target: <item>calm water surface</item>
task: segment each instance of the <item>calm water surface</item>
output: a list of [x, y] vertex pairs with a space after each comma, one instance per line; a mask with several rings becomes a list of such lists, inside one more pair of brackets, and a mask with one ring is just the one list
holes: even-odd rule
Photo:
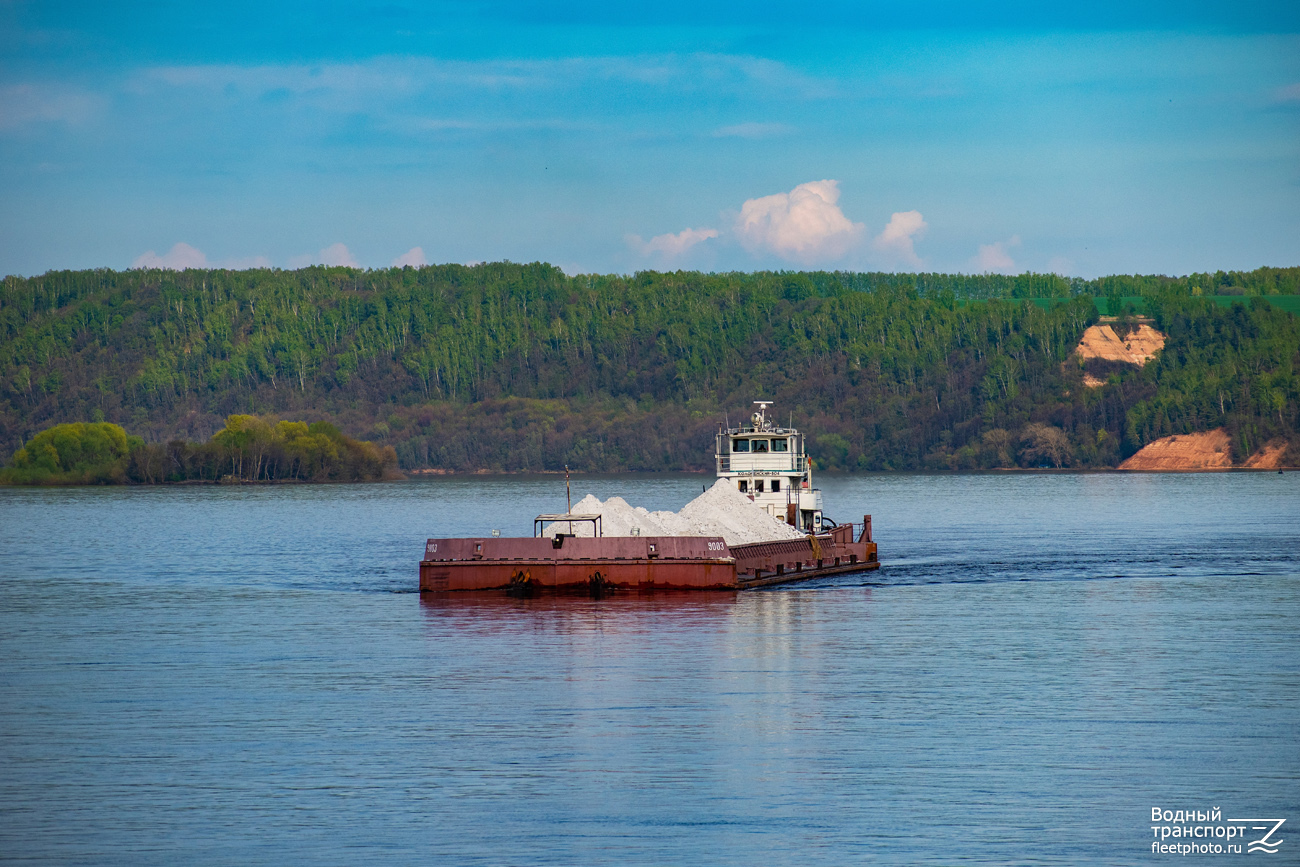
[[[1300, 863], [1300, 474], [1135, 475], [877, 476], [821, 479], [832, 515], [846, 521], [871, 512], [884, 569], [771, 592], [631, 598], [433, 601], [413, 591], [425, 536], [529, 532], [536, 512], [563, 510], [562, 479], [480, 478], [365, 486], [0, 491], [0, 860], [80, 864], [793, 864], [912, 863], [1143, 864], [1179, 857], [1151, 855], [1150, 808], [1221, 807], [1227, 815], [1288, 817], [1275, 863]], [[619, 495], [648, 508], [680, 508], [706, 480], [696, 476], [577, 478], [573, 494]]]

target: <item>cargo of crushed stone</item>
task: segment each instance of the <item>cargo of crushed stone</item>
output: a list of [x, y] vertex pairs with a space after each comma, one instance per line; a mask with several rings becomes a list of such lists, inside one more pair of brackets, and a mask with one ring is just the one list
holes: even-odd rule
[[[730, 545], [798, 538], [807, 534], [770, 515], [725, 479], [720, 480], [677, 512], [652, 511], [632, 506], [620, 497], [613, 497], [603, 502], [590, 493], [573, 506], [572, 514], [601, 515], [601, 535], [607, 537], [638, 536], [680, 536], [721, 537]], [[553, 537], [558, 533], [572, 534], [577, 537], [592, 537], [595, 533], [595, 524], [556, 522], [543, 527], [543, 535]]]

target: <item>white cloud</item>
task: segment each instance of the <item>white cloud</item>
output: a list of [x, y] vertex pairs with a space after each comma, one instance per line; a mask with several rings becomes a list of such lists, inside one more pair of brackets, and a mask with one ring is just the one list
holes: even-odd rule
[[409, 266], [417, 268], [428, 264], [422, 247], [416, 246], [396, 258], [392, 262], [392, 267], [402, 267]]
[[[698, 53], [575, 57], [552, 59], [493, 59], [465, 61], [387, 56], [358, 63], [163, 66], [144, 69], [128, 80], [127, 89], [142, 96], [174, 88], [206, 92], [224, 102], [266, 97], [304, 101], [317, 108], [372, 113], [407, 99], [483, 90], [499, 98], [501, 94], [606, 90], [611, 88], [625, 96], [628, 88], [653, 96], [668, 92], [730, 96], [779, 95], [784, 98], [827, 99], [840, 91], [834, 80], [811, 77], [779, 62], [750, 56]], [[452, 128], [502, 120], [502, 117], [450, 120]], [[527, 121], [516, 114], [507, 120]]]
[[748, 200], [743, 204], [733, 230], [740, 243], [751, 252], [769, 251], [785, 259], [807, 264], [841, 258], [859, 242], [864, 226], [850, 221], [836, 204], [839, 197], [838, 180], [822, 180], [798, 185], [792, 191]]
[[288, 264], [291, 269], [296, 269], [318, 264], [329, 266], [341, 266], [355, 268], [361, 267], [344, 243], [336, 243], [322, 249], [315, 254], [308, 254], [291, 257]]
[[329, 266], [342, 266], [354, 268], [360, 267], [350, 251], [343, 243], [335, 243], [319, 251], [319, 261], [323, 264]]
[[1017, 265], [1010, 255], [1007, 249], [1019, 246], [1021, 242], [1020, 236], [1016, 235], [1005, 241], [999, 241], [985, 245], [980, 245], [977, 255], [970, 261], [971, 266], [978, 272], [993, 272], [1010, 273], [1017, 270]]
[[788, 134], [793, 132], [793, 127], [780, 123], [767, 123], [750, 122], [721, 127], [713, 131], [712, 136], [719, 138], [733, 137], [751, 139], [769, 138]]
[[226, 259], [216, 263], [210, 263], [203, 252], [188, 244], [182, 242], [176, 244], [162, 256], [150, 250], [136, 258], [130, 267], [144, 269], [157, 268], [173, 270], [219, 268], [231, 270], [268, 269], [273, 267], [271, 261], [264, 255]]
[[[734, 240], [752, 253], [768, 253], [807, 266], [820, 265], [849, 257], [850, 264], [858, 264], [867, 250], [865, 225], [849, 220], [838, 205], [839, 193], [837, 180], [822, 180], [798, 185], [791, 191], [745, 201], [738, 214], [731, 212], [731, 227], [721, 231], [710, 228], [688, 228], [676, 234], [663, 234], [646, 241], [634, 234], [625, 236], [629, 246], [644, 256], [658, 255], [670, 259], [681, 255], [704, 241], [721, 237], [723, 244]], [[919, 211], [895, 212], [880, 234], [870, 240], [870, 246], [878, 255], [871, 258], [914, 267], [923, 263], [913, 244], [925, 235], [928, 225]]]
[[200, 269], [210, 267], [204, 253], [190, 245], [179, 241], [166, 253], [160, 256], [154, 250], [149, 250], [135, 259], [132, 263], [131, 268], [183, 270], [189, 268]]
[[638, 235], [629, 235], [627, 239], [629, 244], [645, 256], [656, 254], [669, 258], [675, 258], [698, 244], [710, 239], [719, 237], [718, 230], [710, 228], [696, 229], [688, 228], [676, 234], [668, 233], [653, 237], [647, 243]]
[[24, 83], [0, 88], [0, 129], [15, 129], [37, 123], [61, 123], [74, 126], [86, 121], [100, 109], [104, 100], [99, 96], [65, 86]]
[[929, 228], [920, 211], [912, 210], [905, 212], [895, 212], [881, 233], [872, 240], [873, 247], [893, 260], [918, 268], [923, 262], [915, 252], [914, 243], [922, 237]]

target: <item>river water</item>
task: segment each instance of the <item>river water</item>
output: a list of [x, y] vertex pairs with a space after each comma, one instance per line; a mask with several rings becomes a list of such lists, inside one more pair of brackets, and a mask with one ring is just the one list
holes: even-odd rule
[[[1223, 817], [1286, 817], [1277, 863], [1300, 862], [1300, 473], [1186, 475], [883, 475], [821, 478], [830, 515], [850, 521], [872, 513], [882, 570], [759, 593], [639, 597], [429, 600], [415, 592], [422, 540], [429, 535], [529, 534], [534, 514], [564, 509], [563, 479], [465, 477], [385, 485], [0, 491], [0, 861], [84, 864], [795, 864], [908, 863], [1145, 864], [1178, 856], [1152, 855], [1151, 809], [1221, 808]], [[574, 494], [620, 495], [647, 508], [680, 508], [706, 480], [697, 475], [575, 478]]]

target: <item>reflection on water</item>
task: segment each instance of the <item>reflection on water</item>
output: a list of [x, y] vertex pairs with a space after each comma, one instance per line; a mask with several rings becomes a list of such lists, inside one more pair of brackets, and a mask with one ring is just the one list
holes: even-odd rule
[[481, 625], [501, 624], [550, 622], [562, 629], [586, 629], [588, 624], [599, 624], [615, 620], [645, 623], [648, 618], [667, 623], [717, 612], [724, 614], [735, 605], [740, 595], [731, 591], [675, 592], [616, 592], [598, 601], [584, 594], [565, 594], [543, 593], [523, 598], [510, 597], [501, 591], [421, 593], [419, 597], [422, 610], [431, 617], [449, 617]]
[[[822, 477], [833, 514], [873, 513], [884, 569], [766, 592], [511, 598], [487, 593], [442, 597], [413, 593], [423, 538], [529, 525], [555, 480], [480, 480], [324, 488], [0, 491], [0, 851], [9, 859], [148, 864], [314, 862], [606, 864], [1149, 863], [1150, 807], [1200, 804], [1299, 815], [1300, 668], [1300, 475]], [[577, 489], [675, 509], [692, 496], [700, 477], [608, 477]]]

